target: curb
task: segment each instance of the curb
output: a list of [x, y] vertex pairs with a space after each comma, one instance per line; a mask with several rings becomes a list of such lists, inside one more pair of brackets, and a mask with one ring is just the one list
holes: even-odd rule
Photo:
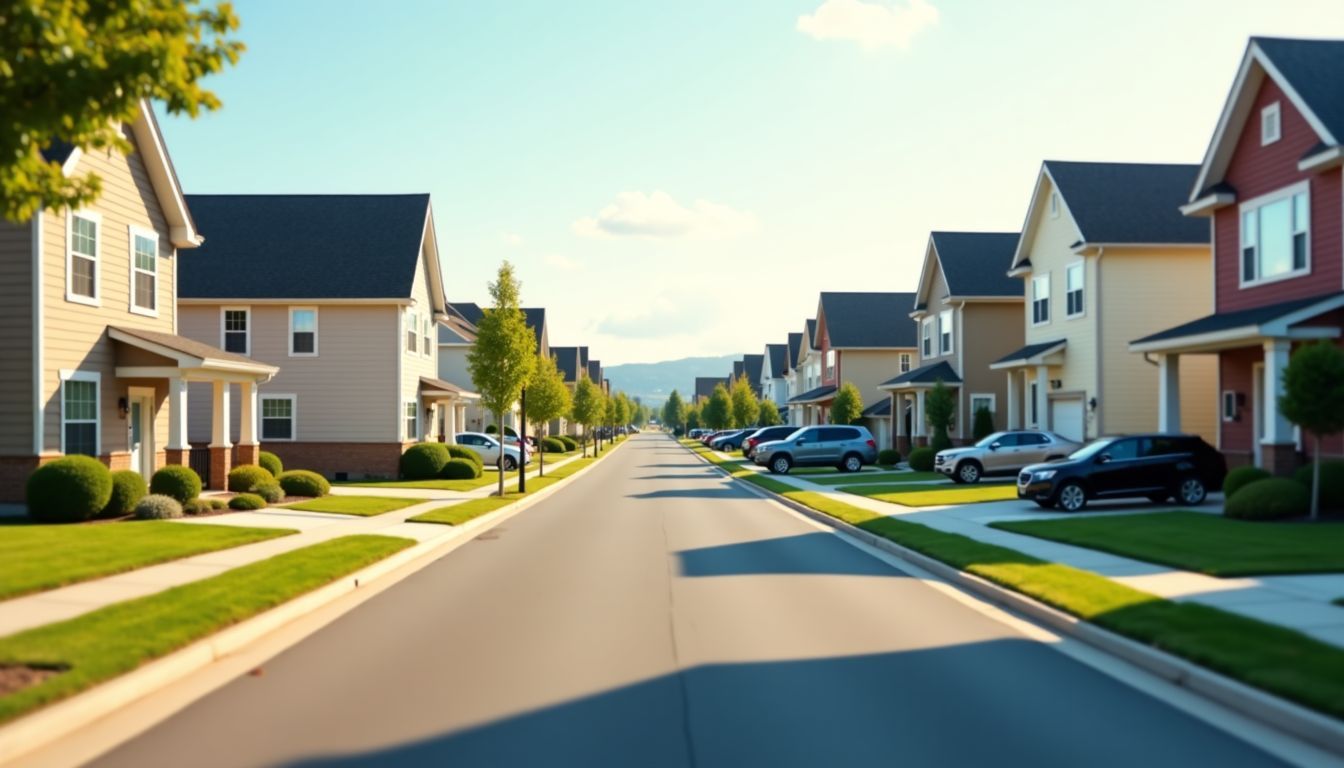
[[[1022, 615], [1053, 630], [1108, 653], [1178, 686], [1183, 687], [1242, 715], [1332, 752], [1344, 755], [1344, 723], [1152, 647], [1144, 645], [1039, 602], [1032, 598], [946, 564], [751, 483], [744, 482], [724, 472], [725, 476], [766, 498], [848, 535], [870, 546], [904, 560], [988, 601]], [[724, 471], [693, 450], [688, 451], [718, 471]]]
[[[274, 649], [274, 656], [383, 591], [405, 579], [463, 545], [564, 488], [600, 463], [596, 461], [555, 483], [494, 512], [453, 527], [462, 534], [419, 543], [233, 626], [227, 627], [185, 647], [71, 697], [42, 708], [0, 727], [0, 765], [22, 758], [75, 733], [101, 719], [186, 678], [289, 625], [358, 592], [377, 588], [365, 598], [353, 600], [286, 646]], [[144, 722], [141, 733], [174, 713], [167, 712], [161, 717]], [[198, 695], [199, 699], [219, 686], [214, 686]], [[608, 448], [608, 455], [627, 440]], [[128, 734], [122, 742], [139, 734]]]

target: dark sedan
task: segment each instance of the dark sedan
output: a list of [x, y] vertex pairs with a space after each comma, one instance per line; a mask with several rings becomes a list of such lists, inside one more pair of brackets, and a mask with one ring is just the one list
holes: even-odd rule
[[1100, 438], [1072, 454], [1065, 460], [1027, 466], [1018, 474], [1018, 498], [1031, 500], [1045, 508], [1057, 507], [1066, 512], [1079, 512], [1092, 500], [1140, 497], [1160, 504], [1174, 497], [1180, 504], [1193, 506], [1203, 503], [1209, 489], [1220, 488], [1226, 473], [1225, 459], [1220, 453], [1197, 436], [1160, 434]]

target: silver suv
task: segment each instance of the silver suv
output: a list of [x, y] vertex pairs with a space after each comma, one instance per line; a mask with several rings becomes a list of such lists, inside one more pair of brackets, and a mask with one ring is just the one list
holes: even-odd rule
[[771, 473], [786, 474], [792, 467], [833, 466], [845, 472], [856, 472], [876, 462], [877, 451], [875, 440], [865, 426], [805, 426], [782, 440], [762, 443], [755, 448], [754, 463], [767, 467]]
[[1013, 430], [993, 433], [971, 446], [941, 450], [935, 457], [934, 470], [950, 476], [956, 483], [977, 483], [983, 476], [1000, 475], [1014, 475], [1025, 466], [1066, 457], [1082, 446], [1055, 433], [1036, 430]]

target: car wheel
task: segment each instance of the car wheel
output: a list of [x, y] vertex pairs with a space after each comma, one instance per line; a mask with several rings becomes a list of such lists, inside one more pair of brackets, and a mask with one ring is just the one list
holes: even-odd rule
[[792, 463], [790, 457], [781, 455], [776, 457], [771, 460], [770, 467], [771, 472], [777, 474], [787, 474], [791, 468]]
[[972, 460], [963, 462], [957, 469], [955, 474], [959, 480], [967, 484], [974, 484], [980, 481], [981, 475], [981, 468], [978, 462]]
[[842, 467], [843, 471], [852, 473], [861, 471], [863, 465], [861, 457], [855, 454], [849, 454], [843, 460]]
[[517, 467], [517, 461], [511, 456], [505, 456], [503, 460], [503, 466], [505, 471], [514, 471]]
[[1177, 494], [1177, 497], [1182, 504], [1191, 505], [1197, 505], [1202, 504], [1206, 497], [1207, 491], [1202, 481], [1196, 477], [1186, 477], [1180, 483]]
[[1086, 505], [1087, 501], [1085, 489], [1076, 482], [1071, 481], [1064, 484], [1059, 490], [1056, 497], [1056, 504], [1063, 510], [1067, 512], [1080, 512]]

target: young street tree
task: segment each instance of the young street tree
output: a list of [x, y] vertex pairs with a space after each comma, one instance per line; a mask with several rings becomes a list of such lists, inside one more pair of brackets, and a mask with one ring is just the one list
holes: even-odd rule
[[667, 429], [674, 432], [684, 427], [687, 415], [686, 406], [678, 391], [674, 389], [669, 396], [662, 409], [662, 422]]
[[700, 404], [689, 405], [685, 410], [684, 426], [687, 432], [693, 429], [698, 429], [703, 426], [702, 411]]
[[759, 401], [746, 376], [742, 375], [733, 381], [730, 393], [732, 403], [733, 423], [740, 428], [746, 428], [757, 423], [760, 408]]
[[931, 429], [930, 446], [936, 452], [951, 447], [951, 441], [948, 432], [956, 407], [956, 400], [950, 389], [939, 379], [925, 396], [926, 419]]
[[[539, 359], [527, 384], [527, 404], [526, 415], [528, 420], [536, 425], [537, 431], [545, 434], [551, 421], [569, 413], [571, 405], [571, 396], [554, 358], [547, 356]], [[544, 476], [544, 450], [538, 450], [539, 475]]]
[[134, 3], [92, 2], [8, 2], [0, 12], [0, 132], [0, 217], [19, 223], [43, 208], [79, 208], [97, 200], [103, 187], [96, 173], [66, 178], [59, 164], [47, 161], [41, 151], [56, 144], [88, 150], [116, 149], [129, 154], [131, 146], [117, 127], [136, 120], [142, 100], [161, 100], [172, 114], [196, 115], [222, 106], [216, 94], [201, 87], [198, 81], [235, 63], [245, 46], [228, 37], [240, 24], [228, 2], [205, 8], [178, 0], [140, 0]]
[[862, 394], [856, 385], [846, 380], [841, 385], [832, 402], [830, 410], [830, 420], [832, 424], [850, 425], [854, 423], [861, 417], [863, 409]]
[[1329, 341], [1322, 341], [1302, 348], [1292, 355], [1283, 374], [1284, 391], [1279, 400], [1279, 405], [1285, 417], [1313, 437], [1313, 461], [1311, 499], [1311, 520], [1319, 519], [1320, 488], [1321, 438], [1344, 431], [1344, 351]]
[[762, 427], [775, 426], [782, 424], [782, 420], [777, 407], [773, 401], [767, 399], [761, 401], [758, 422]]
[[[520, 307], [520, 284], [515, 277], [513, 266], [505, 260], [500, 266], [496, 280], [488, 287], [495, 305], [486, 311], [477, 326], [477, 337], [467, 356], [468, 366], [473, 382], [481, 397], [481, 405], [493, 415], [496, 424], [503, 424], [503, 415], [512, 410], [538, 361], [535, 338]], [[504, 496], [503, 453], [502, 449], [498, 461], [499, 475], [498, 494]], [[521, 478], [524, 469], [520, 464], [519, 473]]]
[[714, 430], [720, 430], [729, 428], [733, 426], [732, 402], [727, 387], [720, 382], [715, 387], [709, 399], [704, 403], [701, 413], [702, 420], [707, 427]]
[[588, 438], [599, 423], [605, 406], [601, 401], [601, 393], [597, 386], [589, 379], [586, 373], [581, 373], [573, 396], [571, 413], [573, 420], [584, 427], [582, 438], [582, 446], [581, 455], [586, 455]]

